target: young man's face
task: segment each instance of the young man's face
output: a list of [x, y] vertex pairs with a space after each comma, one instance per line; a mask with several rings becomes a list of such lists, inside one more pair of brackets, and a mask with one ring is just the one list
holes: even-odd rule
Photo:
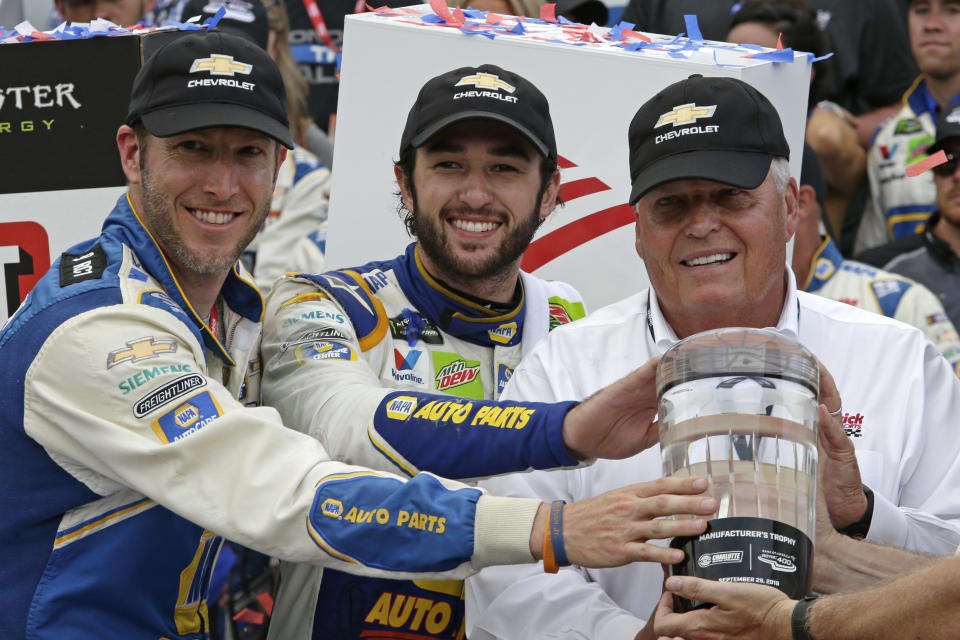
[[912, 51], [920, 70], [935, 79], [949, 79], [960, 73], [960, 0], [913, 0], [909, 5], [908, 22]]
[[397, 174], [406, 207], [414, 213], [415, 231], [427, 269], [441, 280], [462, 287], [465, 283], [492, 278], [515, 278], [521, 255], [533, 237], [540, 220], [553, 211], [560, 175], [554, 174], [541, 196], [540, 155], [530, 142], [512, 128], [496, 122], [478, 119], [465, 121], [449, 126], [416, 150], [412, 184], [406, 184], [401, 172]]
[[269, 209], [279, 164], [278, 143], [266, 135], [242, 128], [209, 128], [166, 138], [145, 136], [145, 148], [141, 148], [138, 192], [142, 219], [151, 232], [178, 273], [215, 274], [228, 271], [261, 227]]
[[636, 205], [636, 244], [667, 320], [676, 328], [683, 323], [702, 318], [708, 326], [731, 326], [731, 322], [745, 326], [756, 326], [750, 318], [776, 318], [783, 303], [783, 283], [786, 255], [785, 245], [796, 227], [796, 199], [790, 204], [777, 191], [772, 174], [768, 174], [764, 182], [756, 189], [746, 190], [706, 180], [678, 180], [661, 185], [644, 195]]

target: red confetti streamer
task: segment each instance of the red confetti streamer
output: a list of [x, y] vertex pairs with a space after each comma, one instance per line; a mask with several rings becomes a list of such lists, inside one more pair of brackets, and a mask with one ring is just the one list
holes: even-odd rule
[[581, 42], [595, 43], [600, 42], [593, 34], [586, 30], [579, 39], [578, 41]]
[[391, 9], [389, 6], [385, 5], [375, 8], [374, 8], [369, 4], [365, 4], [367, 10], [376, 13], [381, 13], [390, 11]]
[[444, 0], [430, 0], [430, 5], [434, 12], [448, 23], [453, 23], [453, 17], [447, 5]]
[[265, 592], [258, 595], [257, 599], [263, 607], [267, 615], [272, 615], [272, 611], [274, 606], [274, 601], [272, 597], [269, 593]]
[[264, 613], [254, 611], [248, 608], [245, 608], [233, 617], [233, 620], [257, 625], [262, 625], [264, 621]]
[[651, 43], [653, 41], [651, 39], [642, 33], [627, 29], [623, 29], [621, 33], [622, 39], [626, 40], [628, 37], [638, 39], [642, 41], [647, 43]]
[[778, 41], [776, 47], [777, 50], [781, 50], [783, 49], [782, 38], [782, 32], [778, 34]]
[[915, 177], [934, 167], [947, 162], [947, 158], [945, 153], [942, 149], [920, 161], [912, 164], [905, 168], [905, 173], [910, 177]]
[[554, 23], [558, 22], [556, 15], [555, 9], [557, 4], [554, 3], [546, 3], [540, 6], [540, 19], [541, 19], [547, 22]]
[[456, 7], [452, 13], [453, 23], [457, 26], [463, 26], [466, 18], [462, 11], [459, 7]]
[[502, 16], [492, 12], [488, 12], [485, 20], [486, 24], [497, 24], [501, 23], [503, 19]]

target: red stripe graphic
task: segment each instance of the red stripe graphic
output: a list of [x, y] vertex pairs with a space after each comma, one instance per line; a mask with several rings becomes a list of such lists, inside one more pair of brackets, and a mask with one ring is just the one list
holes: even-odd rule
[[561, 184], [559, 190], [559, 195], [564, 202], [568, 202], [574, 199], [611, 189], [611, 188], [596, 177], [590, 177]]
[[621, 204], [583, 217], [560, 228], [532, 242], [524, 253], [521, 266], [526, 272], [532, 272], [561, 255], [604, 234], [632, 223], [634, 219], [634, 210], [627, 204]]

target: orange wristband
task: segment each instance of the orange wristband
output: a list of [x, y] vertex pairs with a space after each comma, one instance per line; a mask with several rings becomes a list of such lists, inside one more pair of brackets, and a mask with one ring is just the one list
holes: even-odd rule
[[548, 522], [545, 527], [545, 531], [543, 545], [543, 557], [544, 571], [550, 573], [558, 573], [559, 568], [554, 553], [550, 528], [550, 523]]

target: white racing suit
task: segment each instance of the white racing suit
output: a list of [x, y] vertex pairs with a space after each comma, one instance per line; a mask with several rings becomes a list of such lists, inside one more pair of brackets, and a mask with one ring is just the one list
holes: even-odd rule
[[867, 172], [871, 194], [858, 229], [854, 250], [855, 254], [876, 246], [923, 231], [929, 218], [936, 209], [936, 191], [931, 173], [927, 171], [917, 177], [909, 177], [905, 171], [906, 167], [926, 158], [928, 148], [934, 141], [936, 122], [933, 110], [934, 101], [927, 91], [922, 76], [903, 96], [903, 106], [897, 114], [884, 122], [874, 135], [867, 156]]
[[266, 296], [275, 281], [289, 271], [320, 272], [323, 268], [323, 251], [318, 242], [309, 242], [309, 237], [315, 237], [321, 230], [325, 233], [332, 177], [330, 170], [308, 151], [296, 146], [286, 157], [279, 170], [269, 213], [261, 230], [244, 252], [245, 263], [250, 267], [258, 287]]
[[[408, 474], [418, 467], [451, 478], [479, 478], [515, 468], [542, 466], [529, 455], [531, 430], [547, 414], [519, 402], [476, 410], [477, 401], [497, 398], [524, 353], [553, 328], [584, 315], [579, 294], [566, 284], [546, 282], [522, 272], [522, 299], [506, 314], [491, 311], [445, 288], [424, 271], [413, 243], [396, 259], [318, 275], [301, 275], [279, 281], [268, 301], [262, 348], [264, 363], [263, 402], [278, 408], [286, 424], [297, 425], [316, 438], [337, 459]], [[462, 583], [366, 579], [340, 572], [284, 562], [280, 590], [270, 628], [270, 638], [463, 638]], [[461, 437], [475, 443], [473, 448], [454, 450], [432, 435], [450, 427], [461, 430]], [[512, 443], [513, 456], [491, 450], [481, 436], [500, 438]], [[391, 412], [410, 416], [406, 423], [386, 423]], [[426, 430], [413, 428], [416, 421], [427, 425]]]
[[[208, 637], [207, 589], [222, 537], [279, 558], [381, 576], [461, 578], [492, 562], [530, 562], [529, 535], [539, 501], [495, 498], [462, 484], [419, 473], [410, 480], [332, 461], [318, 441], [283, 426], [274, 408], [244, 406], [257, 398], [260, 369], [255, 347], [264, 303], [239, 262], [222, 286], [217, 320], [222, 332], [206, 324], [188, 302], [158, 247], [124, 195], [107, 219], [100, 236], [71, 248], [57, 260], [0, 332], [0, 482], [4, 515], [0, 527], [0, 563], [6, 577], [0, 584], [5, 611], [0, 618], [0, 638], [58, 639], [195, 640]], [[549, 429], [525, 428], [530, 464], [573, 464], [563, 445], [561, 424], [566, 405], [525, 405], [527, 412], [555, 414]], [[460, 458], [481, 448], [491, 457], [518, 457], [512, 442], [482, 437], [495, 429], [484, 427], [464, 446], [455, 430], [433, 430], [428, 437], [438, 449]]]
[[807, 283], [802, 287], [805, 291], [881, 314], [919, 328], [944, 356], [960, 376], [960, 337], [936, 295], [923, 285], [904, 276], [883, 270], [861, 262], [844, 259], [834, 242], [827, 236], [813, 257]]

